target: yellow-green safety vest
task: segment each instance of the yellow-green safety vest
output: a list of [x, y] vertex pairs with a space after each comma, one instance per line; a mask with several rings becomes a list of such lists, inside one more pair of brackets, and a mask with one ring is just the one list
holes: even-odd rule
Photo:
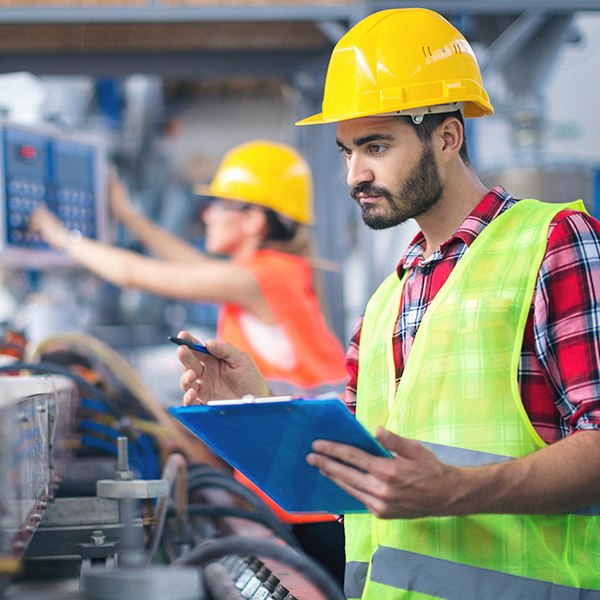
[[[372, 432], [378, 424], [401, 436], [416, 439], [435, 452], [442, 462], [458, 466], [482, 465], [521, 458], [545, 446], [526, 415], [518, 390], [518, 367], [524, 331], [547, 241], [548, 227], [556, 214], [566, 208], [585, 210], [580, 202], [568, 205], [547, 204], [523, 199], [493, 220], [473, 242], [426, 311], [415, 339], [397, 390], [391, 340], [400, 307], [402, 284], [395, 273], [382, 284], [367, 305], [361, 332], [357, 397], [357, 418]], [[406, 520], [379, 520], [368, 513], [345, 516], [347, 570], [345, 584], [346, 597], [379, 600], [439, 598], [448, 600], [573, 599], [600, 600], [600, 531], [598, 506], [568, 514], [546, 515], [474, 515], [463, 517], [435, 517]]]

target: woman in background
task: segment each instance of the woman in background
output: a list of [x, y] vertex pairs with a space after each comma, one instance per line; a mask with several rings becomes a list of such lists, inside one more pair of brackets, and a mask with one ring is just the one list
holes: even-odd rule
[[[259, 140], [236, 146], [225, 155], [210, 185], [210, 202], [204, 212], [207, 253], [227, 259], [208, 256], [190, 244], [163, 229], [134, 208], [129, 200], [125, 186], [114, 177], [110, 182], [111, 212], [155, 258], [86, 238], [77, 231], [69, 231], [58, 218], [45, 207], [40, 207], [31, 217], [30, 225], [51, 247], [63, 251], [72, 259], [112, 284], [178, 300], [220, 304], [217, 338], [250, 354], [275, 394], [314, 395], [332, 391], [342, 394], [347, 377], [342, 346], [325, 322], [319, 303], [312, 263], [312, 241], [309, 226], [313, 221], [312, 204], [312, 180], [309, 166], [294, 149], [282, 144]], [[309, 554], [320, 560], [339, 578], [343, 578], [344, 558], [339, 545], [344, 536], [340, 525], [330, 517], [295, 517], [268, 502], [282, 521], [294, 524], [294, 531]]]

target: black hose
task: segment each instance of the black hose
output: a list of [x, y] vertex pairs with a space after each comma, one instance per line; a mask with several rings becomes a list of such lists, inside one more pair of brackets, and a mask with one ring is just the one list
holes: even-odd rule
[[[233, 517], [253, 521], [265, 526], [287, 543], [295, 547], [300, 548], [300, 544], [292, 533], [288, 531], [283, 527], [281, 522], [277, 521], [276, 527], [271, 519], [265, 519], [263, 515], [254, 511], [250, 511], [237, 507], [207, 504], [193, 504], [188, 506], [189, 516], [217, 517]], [[175, 513], [173, 506], [168, 509], [167, 517], [172, 517]]]
[[231, 554], [244, 555], [253, 554], [257, 556], [269, 558], [285, 564], [296, 570], [299, 574], [323, 593], [327, 600], [345, 600], [344, 594], [336, 581], [318, 563], [308, 556], [297, 552], [289, 546], [275, 543], [260, 539], [251, 539], [238, 536], [230, 536], [207, 541], [202, 544], [171, 565], [173, 567], [184, 565], [194, 565], [202, 567], [211, 562]]
[[222, 472], [206, 472], [208, 473], [194, 474], [188, 478], [188, 487], [190, 491], [198, 489], [202, 487], [220, 487], [241, 498], [258, 511], [267, 513], [275, 517], [269, 507], [251, 490], [238, 481], [234, 479], [232, 475]]
[[227, 474], [226, 472], [211, 465], [204, 463], [193, 463], [188, 465], [188, 475], [191, 476], [197, 474], [206, 473]]
[[198, 489], [202, 487], [218, 487], [226, 490], [243, 500], [253, 508], [261, 517], [263, 521], [270, 529], [276, 533], [289, 544], [300, 549], [301, 545], [296, 538], [281, 521], [277, 518], [266, 504], [253, 492], [241, 483], [237, 481], [229, 474], [216, 472], [208, 472], [194, 475], [188, 479], [188, 487], [190, 491]]

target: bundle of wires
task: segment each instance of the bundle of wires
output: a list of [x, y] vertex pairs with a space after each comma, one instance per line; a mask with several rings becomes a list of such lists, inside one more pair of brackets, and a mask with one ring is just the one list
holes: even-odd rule
[[[117, 437], [127, 436], [130, 466], [136, 477], [143, 479], [160, 479], [159, 444], [153, 437], [143, 432], [136, 424], [145, 419], [145, 415], [127, 413], [121, 408], [130, 398], [115, 398], [114, 391], [110, 396], [102, 389], [103, 385], [101, 379], [86, 358], [73, 352], [64, 351], [44, 355], [42, 360], [36, 363], [14, 362], [0, 367], [0, 372], [12, 375], [26, 371], [37, 374], [52, 374], [65, 376], [75, 381], [79, 392], [79, 403], [75, 412], [76, 428], [79, 436], [74, 445], [78, 455], [103, 454], [117, 457]], [[126, 392], [121, 393], [126, 396]]]
[[151, 438], [129, 424], [123, 427], [123, 419], [116, 419], [109, 411], [105, 402], [97, 399], [87, 398], [81, 398], [77, 412], [78, 418], [78, 429], [81, 435], [80, 440], [81, 448], [88, 448], [101, 450], [111, 455], [117, 456], [117, 438], [124, 435], [128, 438], [128, 453], [130, 467], [136, 477], [143, 479], [160, 479], [160, 467], [155, 444]]

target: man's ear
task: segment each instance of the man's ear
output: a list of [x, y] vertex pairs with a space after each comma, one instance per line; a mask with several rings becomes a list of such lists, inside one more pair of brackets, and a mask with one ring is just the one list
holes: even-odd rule
[[439, 143], [438, 146], [441, 152], [444, 162], [447, 162], [459, 152], [462, 146], [464, 138], [464, 129], [462, 123], [455, 117], [447, 117], [434, 133], [438, 138]]

